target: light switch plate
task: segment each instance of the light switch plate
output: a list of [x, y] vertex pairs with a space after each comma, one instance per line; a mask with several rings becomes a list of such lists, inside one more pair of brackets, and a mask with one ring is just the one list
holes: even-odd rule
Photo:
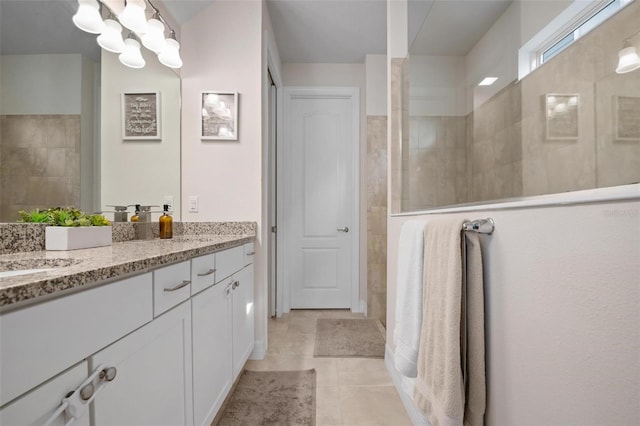
[[199, 203], [198, 196], [189, 196], [188, 201], [188, 211], [192, 213], [197, 213], [198, 211], [198, 205]]

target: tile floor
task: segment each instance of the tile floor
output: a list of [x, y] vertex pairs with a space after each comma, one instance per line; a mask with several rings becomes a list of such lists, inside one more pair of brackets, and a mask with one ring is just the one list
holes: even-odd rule
[[383, 359], [349, 358], [313, 358], [317, 318], [362, 318], [362, 315], [340, 310], [296, 310], [280, 318], [269, 320], [269, 348], [264, 360], [257, 361], [249, 360], [245, 368], [256, 371], [316, 369], [317, 375], [316, 410], [316, 426], [403, 426], [411, 423], [388, 373]]

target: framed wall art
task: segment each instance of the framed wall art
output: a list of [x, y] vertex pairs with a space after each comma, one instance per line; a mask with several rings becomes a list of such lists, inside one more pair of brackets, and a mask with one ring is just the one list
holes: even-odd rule
[[614, 96], [614, 118], [613, 122], [615, 134], [615, 140], [624, 141], [640, 141], [640, 97], [626, 96]]
[[201, 95], [201, 140], [238, 140], [238, 92], [233, 92], [203, 91]]
[[160, 92], [132, 92], [122, 94], [122, 136], [123, 140], [161, 140]]
[[579, 138], [579, 101], [580, 95], [576, 93], [572, 94], [545, 94], [546, 140], [574, 140]]

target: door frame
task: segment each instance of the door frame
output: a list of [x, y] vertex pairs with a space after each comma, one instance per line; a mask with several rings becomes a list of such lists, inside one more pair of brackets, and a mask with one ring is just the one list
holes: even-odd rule
[[297, 98], [314, 99], [347, 99], [351, 101], [352, 109], [352, 178], [353, 186], [351, 223], [349, 227], [352, 231], [351, 252], [352, 263], [351, 267], [350, 300], [350, 308], [352, 312], [361, 312], [362, 308], [359, 297], [360, 285], [360, 155], [360, 91], [358, 87], [322, 87], [284, 86], [282, 117], [282, 137], [278, 146], [278, 183], [279, 187], [278, 196], [279, 213], [278, 218], [279, 250], [279, 271], [282, 271], [282, 276], [277, 283], [277, 293], [282, 313], [288, 313], [290, 309], [290, 300], [291, 278], [288, 265], [292, 245], [291, 220], [290, 216], [284, 207], [289, 205], [291, 174], [291, 128], [292, 124], [291, 101]]

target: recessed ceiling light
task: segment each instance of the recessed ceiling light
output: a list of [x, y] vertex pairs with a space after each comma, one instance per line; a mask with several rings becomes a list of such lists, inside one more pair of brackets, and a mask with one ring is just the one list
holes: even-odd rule
[[496, 77], [487, 77], [481, 81], [478, 85], [481, 86], [487, 86], [491, 85], [496, 81], [499, 79]]

